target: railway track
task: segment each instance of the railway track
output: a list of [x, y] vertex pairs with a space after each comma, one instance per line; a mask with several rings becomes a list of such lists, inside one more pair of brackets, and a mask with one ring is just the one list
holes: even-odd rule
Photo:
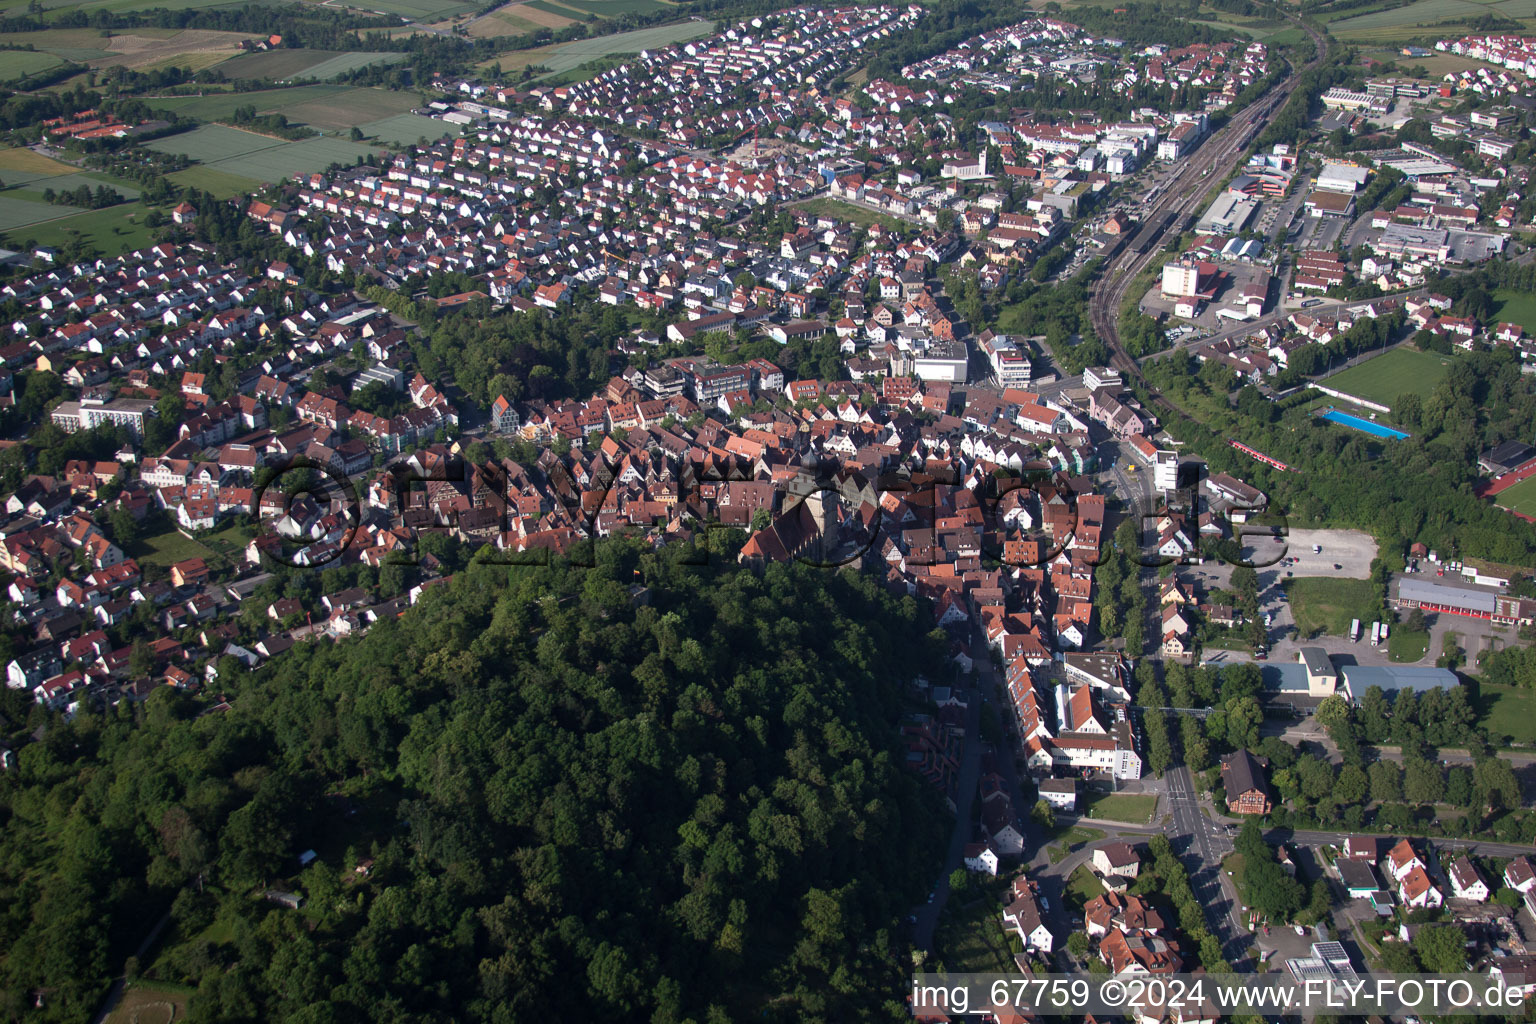
[[[1207, 140], [1157, 192], [1152, 204], [1143, 212], [1143, 229], [1101, 272], [1089, 298], [1090, 321], [1096, 333], [1110, 351], [1110, 364], [1126, 378], [1143, 381], [1138, 362], [1124, 350], [1118, 330], [1119, 312], [1129, 287], [1174, 230], [1182, 231], [1190, 215], [1205, 196], [1211, 183], [1228, 173], [1270, 114], [1281, 109], [1296, 89], [1302, 72], [1317, 66], [1326, 58], [1328, 50], [1325, 34], [1297, 20], [1313, 41], [1317, 53], [1311, 61], [1243, 110]], [[1159, 394], [1153, 399], [1170, 410], [1176, 408]]]

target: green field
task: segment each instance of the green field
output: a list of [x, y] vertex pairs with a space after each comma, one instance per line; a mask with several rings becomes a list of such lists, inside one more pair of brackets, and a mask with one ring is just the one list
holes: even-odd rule
[[907, 224], [892, 216], [876, 212], [854, 204], [826, 197], [820, 197], [800, 204], [802, 208], [814, 215], [824, 215], [865, 228], [877, 223], [888, 229], [900, 232], [910, 232], [913, 225]]
[[1430, 638], [1427, 631], [1412, 632], [1401, 626], [1395, 626], [1388, 637], [1388, 648], [1390, 660], [1395, 662], [1414, 663], [1423, 660], [1428, 652]]
[[462, 133], [460, 126], [428, 117], [408, 113], [358, 125], [365, 137], [383, 142], [405, 145], [414, 144], [421, 136], [433, 141], [445, 135], [457, 137]]
[[1407, 39], [1422, 35], [1456, 35], [1444, 26], [1435, 27], [1438, 23], [1459, 20], [1466, 21], [1488, 15], [1518, 19], [1531, 17], [1536, 11], [1530, 0], [1502, 0], [1492, 3], [1479, 3], [1472, 0], [1418, 0], [1404, 6], [1361, 13], [1354, 11], [1341, 11], [1336, 19], [1329, 19], [1329, 31], [1339, 39], [1367, 42], [1382, 42], [1394, 39]]
[[66, 63], [64, 59], [54, 54], [43, 52], [13, 51], [0, 51], [0, 83], [22, 82], [27, 78], [40, 72], [52, 69]]
[[677, 23], [564, 43], [536, 61], [554, 73], [570, 71], [594, 59], [619, 54], [636, 54], [644, 50], [655, 49], [711, 34], [714, 30], [713, 23], [685, 21]]
[[142, 190], [134, 184], [97, 172], [85, 171], [32, 180], [26, 184], [26, 190], [40, 192], [50, 188], [57, 192], [72, 191], [84, 185], [94, 190], [98, 185], [104, 185], [130, 199], [137, 198]]
[[250, 92], [220, 92], [199, 96], [184, 96], [150, 99], [146, 101], [152, 109], [169, 111], [202, 121], [215, 121], [228, 118], [240, 107], [254, 106], [258, 115], [282, 113], [287, 117], [289, 109], [302, 104], [330, 99], [352, 90], [343, 86], [316, 84]]
[[81, 212], [81, 208], [43, 203], [40, 196], [22, 197], [9, 193], [0, 193], [0, 231], [9, 232]]
[[[42, 223], [35, 223], [7, 233], [7, 242], [31, 239], [38, 245], [60, 246], [77, 237], [87, 240], [109, 257], [144, 247], [153, 242], [153, 231], [142, 223], [142, 218], [147, 209], [142, 203], [134, 202], [97, 210], [80, 212]], [[55, 210], [68, 211], [69, 207], [51, 207]]]
[[[404, 114], [423, 104], [421, 98], [417, 93], [360, 87], [346, 88], [324, 97], [283, 106], [282, 113], [292, 121], [300, 121], [323, 130], [341, 130]], [[410, 141], [415, 141], [416, 135], [412, 134]]]
[[353, 52], [295, 49], [279, 49], [258, 53], [244, 54], [226, 62], [221, 70], [229, 78], [271, 79], [279, 81], [298, 79], [328, 80], [346, 72], [377, 63], [396, 63], [405, 58], [403, 53], [383, 52]]
[[560, 0], [561, 5], [604, 18], [611, 18], [630, 13], [647, 14], [668, 10], [672, 6], [653, 0]]
[[1536, 477], [1531, 477], [1517, 483], [1494, 496], [1494, 503], [1500, 507], [1513, 510], [1524, 515], [1536, 517]]
[[1494, 315], [1495, 320], [1515, 323], [1525, 328], [1528, 333], [1536, 334], [1536, 295], [1518, 292], [1508, 289], [1498, 289], [1492, 295], [1500, 303]]
[[150, 147], [166, 152], [183, 153], [210, 169], [229, 175], [266, 182], [277, 182], [297, 174], [322, 170], [333, 163], [354, 164], [374, 149], [370, 144], [323, 136], [289, 142], [220, 125], [207, 125], [191, 131], [156, 141]]
[[1536, 744], [1536, 690], [1480, 682], [1477, 706], [1480, 723], [1488, 729], [1491, 737], [1495, 735], [1508, 737], [1511, 742], [1522, 744]]
[[1151, 823], [1159, 798], [1155, 795], [1115, 794], [1085, 796], [1081, 813], [1086, 817], [1139, 824]]
[[1286, 590], [1298, 631], [1303, 638], [1324, 633], [1337, 636], [1347, 635], [1351, 620], [1357, 618], [1368, 623], [1377, 617], [1379, 603], [1377, 591], [1370, 581], [1328, 577], [1297, 577], [1286, 581]]
[[1342, 371], [1321, 381], [1327, 386], [1367, 400], [1391, 407], [1401, 395], [1411, 393], [1426, 398], [1445, 376], [1451, 363], [1449, 357], [1405, 347], [1399, 347]]
[[372, 12], [396, 14], [414, 21], [430, 22], [452, 18], [460, 15], [474, 12], [479, 6], [473, 3], [453, 2], [446, 0], [348, 0], [348, 2], [336, 5]]
[[208, 560], [216, 558], [214, 551], [173, 529], [164, 533], [139, 539], [132, 545], [129, 555], [142, 564], [167, 566], [196, 556]]
[[191, 186], [220, 198], [225, 198], [252, 193], [261, 189], [265, 183], [242, 175], [228, 173], [203, 165], [198, 165], [166, 176], [168, 180], [179, 186]]

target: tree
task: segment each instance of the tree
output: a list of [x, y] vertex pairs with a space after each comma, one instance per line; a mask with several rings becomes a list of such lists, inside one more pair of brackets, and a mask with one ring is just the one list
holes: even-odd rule
[[1396, 765], [1387, 761], [1376, 761], [1369, 766], [1368, 773], [1370, 784], [1370, 793], [1372, 800], [1378, 803], [1392, 803], [1401, 799], [1401, 783], [1400, 772]]
[[1365, 801], [1368, 791], [1368, 777], [1366, 772], [1357, 765], [1345, 765], [1340, 770], [1334, 785], [1333, 794], [1342, 805], [1358, 805]]
[[1032, 820], [1047, 830], [1055, 828], [1055, 815], [1054, 808], [1048, 801], [1041, 799], [1036, 802], [1031, 812]]
[[1412, 947], [1424, 971], [1432, 973], [1458, 973], [1466, 970], [1465, 935], [1459, 926], [1443, 923], [1430, 923], [1420, 928], [1412, 939]]
[[1081, 931], [1075, 931], [1068, 935], [1067, 946], [1068, 951], [1074, 958], [1081, 959], [1089, 954], [1090, 943], [1086, 934]]
[[1404, 797], [1408, 802], [1416, 804], [1432, 804], [1440, 801], [1444, 795], [1444, 781], [1439, 764], [1419, 759], [1415, 759], [1405, 763], [1403, 790]]
[[1259, 729], [1263, 719], [1262, 709], [1256, 697], [1249, 696], [1229, 700], [1226, 705], [1226, 722], [1227, 738], [1232, 747], [1239, 749], [1257, 747], [1259, 740]]

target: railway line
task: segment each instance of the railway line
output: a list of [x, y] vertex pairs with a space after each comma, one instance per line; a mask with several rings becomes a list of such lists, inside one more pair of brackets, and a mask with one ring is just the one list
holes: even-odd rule
[[[1109, 258], [1089, 296], [1090, 323], [1111, 353], [1110, 364], [1128, 378], [1142, 380], [1138, 362], [1124, 350], [1118, 330], [1119, 310], [1133, 281], [1172, 232], [1181, 232], [1192, 222], [1196, 208], [1209, 191], [1209, 184], [1230, 170], [1268, 118], [1288, 100], [1298, 85], [1302, 71], [1317, 66], [1327, 57], [1327, 38], [1316, 29], [1298, 22], [1314, 43], [1317, 52], [1312, 61], [1244, 109], [1207, 140], [1167, 182], [1149, 194], [1141, 231]], [[1171, 405], [1158, 395], [1155, 400], [1171, 409]]]

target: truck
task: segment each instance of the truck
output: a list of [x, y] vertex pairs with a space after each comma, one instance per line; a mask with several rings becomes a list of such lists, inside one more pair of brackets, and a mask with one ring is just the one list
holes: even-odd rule
[[1383, 643], [1388, 640], [1390, 625], [1386, 622], [1381, 623], [1381, 633], [1380, 638]]
[[1374, 622], [1372, 626], [1371, 640], [1372, 646], [1379, 646], [1380, 640], [1381, 622]]
[[1359, 618], [1354, 618], [1351, 623], [1349, 635], [1351, 642], [1357, 642], [1361, 634], [1361, 626]]

